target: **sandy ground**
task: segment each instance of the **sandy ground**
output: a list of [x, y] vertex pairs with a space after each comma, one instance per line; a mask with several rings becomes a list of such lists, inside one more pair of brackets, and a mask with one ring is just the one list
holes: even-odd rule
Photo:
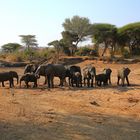
[[[104, 64], [98, 60], [97, 62], [88, 60], [78, 64], [82, 68], [88, 64], [93, 64], [96, 68], [98, 73], [102, 72], [103, 68], [110, 67], [112, 70], [112, 85], [106, 87], [86, 88], [87, 87], [79, 88], [71, 88], [67, 86], [61, 88], [57, 86], [58, 82], [57, 77], [55, 80], [56, 87], [50, 90], [45, 86], [43, 86], [44, 78], [39, 79], [39, 87], [35, 89], [31, 88], [28, 89], [24, 88], [24, 82], [21, 89], [18, 84], [14, 89], [9, 89], [8, 81], [5, 85], [7, 86], [4, 88], [0, 87], [0, 140], [68, 140], [140, 140], [140, 64]], [[124, 66], [128, 66], [132, 71], [129, 76], [131, 87], [118, 87], [116, 84], [117, 78], [116, 76], [117, 70]], [[1, 68], [0, 71], [16, 70], [21, 76], [23, 73], [23, 68]]]

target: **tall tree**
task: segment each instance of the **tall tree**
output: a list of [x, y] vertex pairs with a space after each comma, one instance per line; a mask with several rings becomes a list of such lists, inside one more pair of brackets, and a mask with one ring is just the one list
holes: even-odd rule
[[62, 24], [65, 30], [66, 31], [71, 32], [69, 33], [76, 34], [78, 36], [77, 40], [75, 42], [75, 47], [77, 47], [77, 46], [80, 41], [85, 41], [83, 40], [87, 39], [88, 36], [91, 35], [91, 27], [92, 27], [88, 18], [76, 16], [73, 16], [70, 20], [70, 18], [65, 19], [65, 22]]
[[3, 52], [11, 52], [9, 53], [16, 51], [17, 50], [22, 46], [20, 44], [16, 43], [8, 43], [1, 46]]
[[95, 23], [97, 24], [93, 24], [92, 28], [93, 34], [93, 42], [95, 42], [97, 44], [104, 43], [105, 45], [104, 51], [103, 51], [102, 55], [103, 57], [108, 47], [111, 46], [112, 50], [112, 56], [114, 53], [115, 49], [115, 45], [117, 41], [117, 29], [115, 25], [100, 23]]
[[63, 49], [65, 45], [66, 46], [67, 46], [70, 52], [70, 55], [73, 55], [76, 49], [76, 47], [75, 43], [78, 39], [78, 35], [74, 33], [72, 33], [68, 31], [64, 31], [61, 33], [63, 38], [61, 41], [61, 46], [63, 42]]
[[35, 47], [33, 46], [37, 47], [38, 46], [37, 42], [36, 37], [35, 35], [20, 35], [21, 39], [21, 42], [24, 44], [28, 51], [30, 50], [30, 47]]
[[120, 35], [122, 39], [126, 46], [128, 46], [132, 55], [135, 54], [140, 54], [139, 52], [140, 50], [140, 22], [135, 22], [137, 23], [132, 23], [124, 26], [118, 29], [119, 37]]

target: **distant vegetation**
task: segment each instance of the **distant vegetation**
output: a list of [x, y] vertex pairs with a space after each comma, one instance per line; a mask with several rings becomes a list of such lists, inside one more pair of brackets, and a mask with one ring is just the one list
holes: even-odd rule
[[[140, 55], [140, 22], [132, 23], [124, 26], [120, 28], [118, 28], [114, 25], [105, 23], [95, 23], [91, 24], [89, 19], [84, 17], [74, 16], [71, 18], [67, 18], [62, 25], [64, 27], [64, 31], [61, 33], [62, 37], [63, 38], [59, 40], [55, 40], [49, 43], [48, 42], [48, 46], [53, 46], [42, 49], [39, 49], [35, 35], [20, 35], [22, 45], [17, 43], [8, 43], [1, 46], [1, 51], [2, 49], [0, 56], [1, 58], [8, 57], [14, 61], [18, 61], [29, 60], [36, 58], [41, 58], [46, 57], [44, 58], [54, 57], [58, 59], [59, 59], [60, 55], [64, 54], [69, 56], [76, 55], [84, 56], [87, 55], [99, 56], [99, 49], [102, 45], [102, 51], [103, 49], [101, 56], [104, 56], [107, 50], [109, 49], [110, 51], [110, 56], [113, 57], [118, 53], [123, 56], [123, 57], [128, 58], [135, 55]], [[86, 40], [90, 38], [94, 44], [93, 46], [78, 47], [79, 42], [85, 41]]]

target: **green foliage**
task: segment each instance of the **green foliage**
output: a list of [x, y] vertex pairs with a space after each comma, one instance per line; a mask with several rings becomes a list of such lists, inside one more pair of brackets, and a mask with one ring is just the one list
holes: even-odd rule
[[87, 36], [91, 35], [91, 25], [89, 19], [84, 17], [74, 16], [70, 19], [70, 18], [65, 19], [65, 22], [62, 24], [65, 30], [66, 31], [71, 32], [69, 33], [76, 34], [78, 36], [77, 41], [74, 41], [77, 43], [75, 43], [77, 47], [77, 44], [81, 41], [85, 40]]
[[140, 22], [135, 22], [137, 23], [132, 23], [124, 26], [118, 29], [118, 33], [120, 37], [118, 38], [122, 41], [120, 42], [124, 42], [123, 45], [125, 44], [125, 45], [129, 46], [130, 51], [132, 55], [134, 55], [138, 54], [138, 53], [140, 49]]
[[20, 35], [21, 39], [21, 41], [25, 46], [29, 51], [30, 46], [31, 47], [38, 46], [37, 41], [35, 38], [37, 36], [33, 35]]
[[10, 53], [16, 51], [20, 48], [21, 48], [21, 45], [17, 43], [10, 43], [6, 44], [3, 44], [5, 45], [1, 46], [3, 52], [7, 52]]
[[116, 38], [117, 29], [115, 25], [100, 23], [95, 23], [97, 24], [93, 24], [92, 28], [93, 32], [93, 42], [100, 43], [104, 43], [108, 41], [110, 39], [114, 40], [115, 36]]

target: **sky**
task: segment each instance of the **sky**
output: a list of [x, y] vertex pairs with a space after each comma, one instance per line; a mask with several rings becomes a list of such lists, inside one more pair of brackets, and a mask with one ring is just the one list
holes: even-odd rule
[[71, 18], [76, 15], [89, 18], [91, 23], [108, 23], [116, 25], [118, 28], [126, 24], [140, 21], [140, 0], [0, 0], [0, 46], [7, 43], [15, 43], [13, 42], [21, 43], [19, 35], [29, 35], [27, 34], [35, 35], [38, 42], [39, 46], [46, 46], [50, 42], [57, 39], [61, 39], [61, 32], [65, 30], [62, 25], [66, 18]]

